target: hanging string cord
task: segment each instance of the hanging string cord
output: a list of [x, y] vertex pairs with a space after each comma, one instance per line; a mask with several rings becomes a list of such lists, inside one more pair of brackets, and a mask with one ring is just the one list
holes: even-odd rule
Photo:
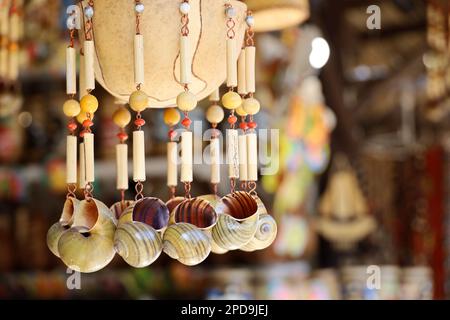
[[[255, 45], [254, 40], [254, 34], [255, 34], [252, 26], [248, 26], [248, 27], [246, 30], [246, 45], [249, 46], [253, 46]], [[247, 18], [253, 16], [252, 11], [248, 10], [247, 13]]]
[[[93, 23], [92, 18], [88, 18], [90, 19], [86, 19], [85, 26], [85, 39], [89, 41], [93, 40]], [[94, 4], [93, 0], [89, 0], [88, 3], [88, 4], [90, 7], [94, 8]]]
[[[188, 36], [190, 32], [189, 28], [189, 24], [190, 20], [189, 19], [189, 15], [187, 14], [182, 14], [181, 19], [181, 25], [182, 23], [181, 32], [182, 36]], [[189, 3], [189, 1], [188, 0], [184, 0], [183, 3]]]
[[185, 193], [185, 198], [187, 199], [191, 199], [191, 182], [186, 182], [184, 183]]
[[85, 201], [86, 199], [89, 203], [93, 198], [94, 185], [90, 182], [88, 182], [85, 187], [84, 191]]
[[73, 183], [69, 183], [71, 184], [67, 184], [67, 193], [66, 197], [67, 199], [70, 198], [76, 198], [76, 197], [75, 193], [77, 189], [77, 185]]
[[[229, 17], [226, 22], [226, 25], [228, 29], [227, 31], [227, 35], [228, 39], [234, 39], [236, 34], [235, 30], [234, 29], [236, 25], [236, 24], [235, 20], [231, 17]], [[232, 8], [232, 5], [230, 4], [225, 4], [225, 8], [228, 9]]]
[[135, 189], [136, 193], [135, 200], [136, 201], [140, 200], [144, 198], [143, 191], [144, 186], [143, 185], [141, 181], [138, 181], [135, 186]]
[[255, 181], [252, 181], [248, 182], [248, 190], [249, 194], [255, 197], [257, 196], [257, 194], [256, 190], [257, 186]]

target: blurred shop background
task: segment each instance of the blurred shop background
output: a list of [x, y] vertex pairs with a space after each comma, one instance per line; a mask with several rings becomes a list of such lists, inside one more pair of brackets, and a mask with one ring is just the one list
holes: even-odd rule
[[[108, 298], [127, 299], [188, 298], [211, 299], [233, 298], [238, 299], [440, 299], [450, 298], [450, 204], [448, 195], [450, 184], [450, 150], [449, 119], [450, 105], [449, 24], [450, 0], [345, 0], [339, 1], [323, 0], [299, 1], [310, 17], [301, 25], [278, 31], [257, 34], [258, 58], [258, 98], [264, 107], [258, 118], [259, 128], [279, 128], [279, 138], [270, 141], [279, 148], [279, 157], [270, 157], [279, 167], [277, 174], [261, 176], [258, 192], [279, 226], [277, 241], [268, 249], [257, 253], [234, 252], [222, 256], [212, 254], [198, 267], [186, 267], [162, 254], [156, 263], [144, 269], [129, 268], [118, 255], [104, 271], [81, 275], [82, 290], [67, 290], [67, 269], [46, 247], [46, 231], [58, 219], [65, 194], [65, 119], [61, 106], [65, 99], [65, 50], [68, 40], [65, 9], [73, 1], [27, 0], [23, 2], [24, 32], [19, 46], [21, 69], [19, 81], [12, 83], [6, 77], [0, 78], [0, 299], [85, 299]], [[114, 99], [99, 87], [96, 91], [101, 106], [95, 122], [96, 142], [96, 193], [107, 205], [116, 202], [119, 196], [114, 188], [116, 129], [111, 116], [116, 108]], [[165, 171], [166, 129], [160, 109], [146, 113], [147, 156], [151, 169], [145, 188], [148, 193], [166, 200]], [[198, 168], [192, 194], [208, 194], [208, 175]], [[367, 287], [366, 283], [372, 264], [381, 268], [380, 289]], [[371, 4], [380, 8], [381, 29], [368, 29], [367, 20], [375, 11], [367, 10]], [[192, 114], [191, 119], [201, 119], [208, 105], [207, 100]], [[272, 0], [274, 6], [296, 1]]]

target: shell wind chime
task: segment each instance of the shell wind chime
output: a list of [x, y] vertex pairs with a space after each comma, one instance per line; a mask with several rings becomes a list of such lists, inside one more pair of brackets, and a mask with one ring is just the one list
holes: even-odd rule
[[[272, 245], [277, 233], [277, 226], [257, 194], [258, 167], [257, 124], [253, 119], [260, 109], [260, 104], [255, 98], [255, 66], [254, 19], [243, 3], [235, 1], [201, 1], [189, 0], [153, 1], [135, 0], [131, 1], [90, 0], [69, 8], [67, 24], [70, 31], [70, 43], [67, 49], [67, 93], [69, 98], [62, 107], [69, 118], [67, 144], [67, 196], [60, 219], [48, 230], [47, 241], [50, 250], [70, 268], [83, 272], [95, 272], [107, 266], [117, 252], [128, 265], [138, 268], [149, 266], [163, 253], [185, 265], [192, 266], [203, 262], [211, 252], [221, 254], [231, 250], [256, 251]], [[120, 201], [109, 207], [94, 197], [94, 135], [91, 130], [98, 102], [92, 92], [95, 88], [95, 75], [99, 82], [115, 95], [128, 99], [128, 105], [135, 112], [134, 129], [132, 136], [132, 167], [136, 193], [135, 200], [126, 199], [126, 193], [129, 187], [128, 170], [128, 136], [125, 129], [130, 123], [132, 116], [126, 106], [121, 106], [114, 112], [113, 120], [119, 129], [116, 150], [116, 188], [120, 194]], [[170, 76], [177, 87], [176, 108], [166, 108], [163, 119], [168, 128], [167, 157], [167, 183], [170, 199], [166, 202], [143, 194], [146, 175], [145, 140], [145, 121], [141, 116], [145, 109], [169, 105], [176, 87], [167, 87]], [[193, 111], [212, 83], [216, 89], [210, 96], [211, 105], [205, 116], [212, 126], [210, 145], [212, 194], [194, 197], [190, 193], [194, 182], [193, 165], [193, 135], [189, 111]], [[110, 69], [117, 60], [111, 57], [110, 66], [105, 64], [105, 46], [109, 41], [104, 28], [110, 26], [106, 10], [107, 5], [121, 9], [126, 17], [134, 12], [133, 30], [120, 19], [121, 32], [129, 31], [134, 35], [133, 58], [134, 82], [119, 71], [128, 61], [121, 61], [113, 77]], [[168, 71], [160, 60], [154, 58], [151, 45], [158, 30], [149, 16], [157, 14], [155, 5], [165, 14], [177, 12], [180, 24], [166, 19], [170, 24], [164, 34], [165, 41], [171, 40], [166, 57], [176, 48], [171, 73], [162, 74]], [[226, 149], [231, 193], [223, 197], [218, 196], [217, 186], [221, 183], [220, 171], [221, 159], [220, 131], [216, 127], [226, 116], [219, 102], [229, 111]], [[75, 32], [82, 29], [81, 35], [80, 102], [77, 102]], [[218, 71], [210, 74], [218, 79], [208, 80], [202, 90], [198, 81], [205, 68]], [[213, 28], [212, 18], [223, 23], [209, 35], [206, 31], [199, 40], [199, 23], [208, 28]], [[222, 70], [226, 73], [227, 92], [221, 98], [219, 92]], [[221, 51], [213, 58], [216, 48], [223, 48], [226, 66], [215, 65], [223, 55]], [[202, 42], [217, 44], [206, 58]], [[175, 195], [179, 179], [184, 187], [184, 195]], [[76, 199], [77, 182], [84, 195], [84, 200]], [[84, 140], [78, 144], [77, 120], [83, 128], [78, 135]], [[209, 6], [199, 22], [199, 14], [205, 4]], [[178, 38], [168, 32], [176, 25]], [[160, 82], [155, 83], [154, 72], [159, 71]], [[180, 151], [181, 172], [178, 176], [178, 156]], [[223, 34], [220, 44], [216, 38], [207, 38]], [[175, 128], [180, 122], [182, 129]]]

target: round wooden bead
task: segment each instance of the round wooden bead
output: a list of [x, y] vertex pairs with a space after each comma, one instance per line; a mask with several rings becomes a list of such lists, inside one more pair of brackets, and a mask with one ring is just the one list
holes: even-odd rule
[[131, 119], [131, 115], [129, 111], [124, 107], [120, 107], [114, 112], [113, 116], [113, 120], [115, 124], [121, 128], [123, 128], [127, 126], [130, 123]]
[[224, 112], [222, 108], [218, 105], [212, 105], [207, 109], [206, 116], [208, 122], [217, 124], [221, 122], [224, 118]]
[[75, 117], [80, 113], [81, 109], [79, 102], [73, 99], [72, 99], [65, 101], [65, 103], [63, 105], [63, 110], [64, 114], [68, 117]]
[[230, 91], [223, 95], [222, 99], [222, 103], [225, 108], [231, 110], [237, 109], [242, 103], [242, 99], [239, 94], [233, 91]]
[[254, 115], [258, 113], [260, 110], [260, 104], [258, 100], [254, 98], [248, 98], [244, 100], [242, 106], [245, 111], [250, 115]]
[[145, 110], [148, 106], [149, 102], [149, 99], [146, 93], [140, 90], [138, 90], [133, 92], [130, 96], [129, 100], [129, 104], [132, 110], [136, 112], [141, 112]]
[[81, 110], [84, 113], [88, 113], [92, 114], [96, 112], [98, 108], [99, 103], [96, 97], [90, 94], [86, 94], [88, 95], [83, 96], [80, 102]]
[[248, 115], [248, 113], [243, 109], [242, 105], [236, 109], [236, 113], [240, 116], [244, 117]]
[[164, 121], [167, 126], [173, 126], [177, 125], [180, 121], [181, 117], [180, 114], [176, 108], [169, 108], [164, 111]]
[[[80, 124], [84, 124], [83, 123], [87, 118], [87, 116], [85, 112], [80, 112], [76, 118], [78, 123], [79, 122]], [[91, 120], [95, 119], [94, 118], [94, 114], [91, 114]]]
[[177, 105], [180, 110], [184, 112], [188, 112], [193, 110], [197, 105], [197, 99], [195, 95], [188, 91], [187, 91], [180, 93], [177, 97]]

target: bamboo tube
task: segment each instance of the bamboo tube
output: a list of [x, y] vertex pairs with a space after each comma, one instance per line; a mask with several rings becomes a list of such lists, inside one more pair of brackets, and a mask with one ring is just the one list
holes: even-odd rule
[[245, 73], [246, 81], [246, 89], [248, 93], [254, 93], [255, 91], [255, 68], [256, 48], [253, 46], [247, 46], [245, 49], [245, 61], [246, 75]]
[[84, 143], [80, 143], [79, 146], [79, 188], [84, 190], [87, 183], [86, 184], [85, 173], [86, 175], [85, 166], [85, 150]]
[[209, 101], [216, 102], [220, 101], [220, 95], [219, 88], [217, 88], [217, 89], [213, 91], [209, 97]]
[[221, 179], [220, 174], [220, 142], [218, 138], [212, 138], [210, 142], [210, 150], [211, 166], [210, 164], [211, 172], [211, 184], [219, 184]]
[[239, 162], [238, 139], [238, 131], [234, 129], [227, 129], [227, 161], [229, 169], [229, 178], [239, 178]]
[[173, 187], [177, 186], [178, 182], [177, 160], [177, 143], [175, 142], [168, 142], [167, 145], [167, 164], [168, 168], [167, 179], [167, 186], [172, 187]]
[[76, 52], [75, 48], [69, 46], [66, 50], [66, 92], [68, 95], [72, 95], [76, 94], [77, 90], [76, 77]]
[[243, 95], [247, 94], [246, 85], [246, 64], [245, 53], [245, 49], [241, 49], [240, 54], [238, 60], [238, 81], [237, 90], [239, 94]]
[[9, 34], [10, 40], [13, 42], [17, 42], [20, 38], [20, 18], [18, 14], [16, 13], [11, 15], [10, 16], [10, 24], [9, 29], [10, 27]]
[[239, 147], [239, 172], [240, 180], [243, 181], [247, 181], [248, 179], [248, 172], [247, 167], [248, 169], [247, 152], [247, 139], [246, 135], [240, 135], [238, 140], [239, 144], [238, 149]]
[[133, 132], [133, 179], [135, 182], [142, 181], [146, 180], [145, 157], [145, 148], [144, 131], [141, 130]]
[[191, 57], [190, 48], [189, 37], [187, 36], [181, 36], [180, 39], [180, 82], [183, 84], [190, 84], [191, 82], [192, 75], [191, 70]]
[[78, 137], [69, 135], [68, 137], [67, 135], [66, 146], [66, 183], [69, 184], [73, 184], [77, 183], [77, 138]]
[[95, 83], [94, 62], [94, 53], [95, 55], [94, 41], [90, 40], [84, 42], [84, 53], [85, 73], [86, 89], [89, 90], [94, 90], [95, 88]]
[[85, 69], [85, 58], [84, 54], [80, 54], [80, 60], [79, 79], [79, 97], [80, 101], [81, 99], [87, 92], [86, 82]]
[[193, 147], [192, 149], [193, 143], [193, 134], [189, 131], [184, 131], [181, 136], [181, 182], [193, 182]]
[[236, 42], [234, 38], [232, 39], [227, 39], [227, 86], [230, 87], [236, 87], [237, 85], [237, 73], [236, 52]]
[[116, 163], [117, 171], [116, 184], [116, 188], [119, 190], [127, 190], [128, 188], [128, 145], [123, 143], [116, 145]]
[[257, 151], [258, 153], [257, 146], [257, 137], [256, 133], [250, 133], [248, 134], [247, 135], [247, 150], [248, 172], [248, 181], [257, 181], [258, 179], [258, 158]]
[[91, 183], [95, 181], [94, 162], [94, 134], [90, 133], [85, 133], [84, 136], [85, 159], [85, 177], [87, 183]]
[[142, 34], [136, 34], [134, 40], [134, 68], [135, 81], [136, 85], [143, 84], [144, 84], [145, 76], [144, 77], [145, 72], [144, 55], [144, 38]]
[[19, 51], [17, 47], [16, 49], [12, 50], [9, 51], [8, 60], [9, 58], [8, 69], [8, 76], [7, 76], [9, 80], [14, 81], [18, 79], [19, 73]]
[[4, 78], [7, 77], [8, 73], [8, 52], [7, 48], [2, 48], [4, 47], [0, 48], [0, 78]]

